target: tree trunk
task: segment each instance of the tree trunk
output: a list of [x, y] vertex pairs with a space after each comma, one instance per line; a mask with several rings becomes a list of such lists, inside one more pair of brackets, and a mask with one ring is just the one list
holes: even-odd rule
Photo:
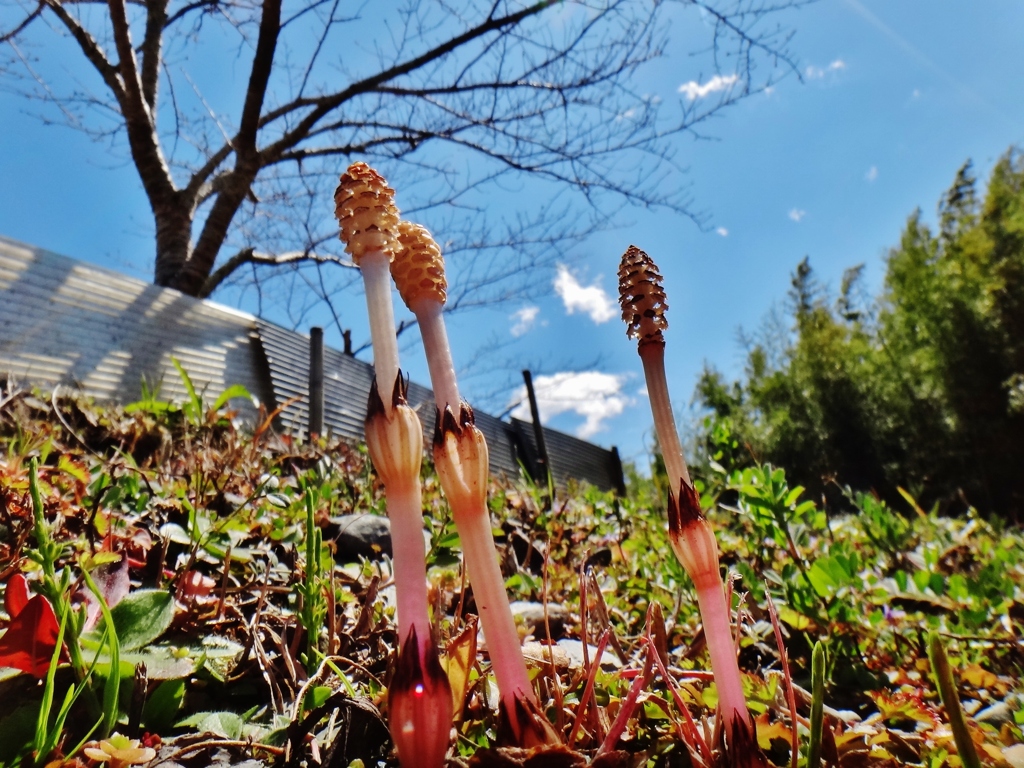
[[249, 191], [258, 170], [258, 166], [252, 169], [246, 168], [241, 172], [236, 171], [226, 178], [211, 208], [195, 247], [188, 252], [188, 257], [179, 267], [169, 285], [190, 296], [199, 296], [204, 288], [227, 236], [231, 223]]
[[[153, 206], [156, 229], [156, 247], [154, 281], [157, 286], [182, 288], [177, 284], [182, 271], [189, 260], [192, 252], [191, 232], [192, 228], [192, 214], [188, 206], [183, 205], [180, 201], [175, 201]], [[194, 296], [195, 292], [183, 291]]]

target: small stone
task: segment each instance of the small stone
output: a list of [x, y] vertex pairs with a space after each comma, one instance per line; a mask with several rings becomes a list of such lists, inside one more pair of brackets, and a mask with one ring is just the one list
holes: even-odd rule
[[836, 710], [826, 707], [826, 713], [840, 720], [845, 724], [849, 726], [858, 723], [862, 720], [861, 716], [857, 713], [849, 710]]
[[544, 666], [553, 663], [557, 669], [564, 671], [579, 667], [581, 665], [572, 660], [565, 650], [557, 645], [549, 645], [536, 642], [525, 642], [522, 647], [524, 658], [530, 666]]
[[390, 523], [389, 519], [383, 516], [367, 514], [350, 514], [331, 518], [324, 532], [324, 539], [331, 538], [337, 543], [336, 560], [349, 561], [362, 557], [372, 560], [379, 560], [392, 554]]
[[1013, 713], [1009, 705], [1004, 702], [998, 702], [974, 714], [974, 720], [980, 723], [986, 723], [997, 727], [1005, 723], [1013, 723]]
[[[583, 667], [583, 641], [572, 639], [562, 639], [557, 642], [557, 646], [563, 649], [568, 655], [571, 668]], [[614, 653], [606, 648], [600, 662], [603, 667], [621, 668], [622, 663]], [[588, 656], [592, 663], [596, 659], [598, 649], [594, 646], [588, 644]]]
[[[530, 633], [539, 639], [548, 639], [546, 629], [544, 605], [541, 603], [525, 601], [513, 601], [510, 606], [513, 616], [529, 629]], [[549, 603], [547, 607], [547, 623], [550, 627], [551, 639], [557, 639], [564, 633], [565, 623], [570, 617], [569, 611], [562, 604]]]

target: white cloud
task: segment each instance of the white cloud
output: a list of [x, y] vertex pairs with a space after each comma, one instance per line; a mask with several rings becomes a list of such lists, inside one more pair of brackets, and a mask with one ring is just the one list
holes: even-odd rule
[[824, 78], [825, 76], [845, 69], [846, 65], [844, 61], [840, 59], [836, 59], [824, 67], [808, 66], [805, 70], [805, 76], [811, 80]]
[[[570, 412], [586, 418], [576, 430], [576, 435], [582, 439], [587, 439], [605, 428], [604, 421], [620, 414], [633, 401], [621, 391], [628, 376], [604, 373], [597, 371], [561, 372], [550, 375], [540, 375], [533, 379], [541, 421], [545, 422], [560, 414]], [[510, 412], [513, 417], [525, 420], [531, 420], [525, 385], [518, 388], [511, 401], [519, 404]]]
[[919, 89], [916, 88], [912, 91], [911, 98], [913, 100], [921, 99], [922, 93]]
[[531, 330], [540, 312], [540, 307], [533, 305], [528, 305], [514, 312], [511, 317], [517, 322], [509, 329], [513, 337], [519, 337]]
[[869, 182], [874, 182], [878, 177], [878, 171], [877, 166], [872, 165], [868, 170], [865, 175], [865, 179]]
[[705, 97], [712, 93], [727, 90], [733, 86], [740, 78], [736, 73], [728, 76], [716, 75], [706, 82], [702, 84], [695, 80], [684, 83], [678, 87], [678, 92], [686, 95], [689, 100], [693, 100]]
[[802, 209], [794, 208], [789, 211], [788, 216], [791, 220], [798, 223], [805, 217], [807, 212]]
[[558, 273], [553, 284], [555, 291], [562, 298], [567, 314], [573, 314], [578, 310], [585, 313], [596, 323], [601, 324], [613, 318], [616, 314], [613, 302], [599, 285], [583, 286], [565, 265], [558, 265]]
[[718, 235], [722, 237], [727, 237], [729, 234], [729, 230], [724, 227], [719, 227], [715, 230]]

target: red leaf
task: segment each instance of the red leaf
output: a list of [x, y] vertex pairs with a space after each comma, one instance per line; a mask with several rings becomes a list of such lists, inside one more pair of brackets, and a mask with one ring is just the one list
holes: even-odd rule
[[0, 666], [13, 667], [41, 679], [46, 676], [54, 649], [56, 645], [59, 627], [55, 614], [49, 602], [41, 594], [29, 599], [25, 606], [10, 623], [6, 632], [0, 639]]
[[5, 593], [5, 609], [11, 619], [15, 618], [22, 612], [29, 600], [29, 593], [27, 581], [23, 574], [17, 573], [8, 580]]

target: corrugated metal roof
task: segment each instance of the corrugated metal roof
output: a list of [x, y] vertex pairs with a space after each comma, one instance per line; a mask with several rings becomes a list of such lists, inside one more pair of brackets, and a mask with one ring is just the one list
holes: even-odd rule
[[[22, 382], [51, 387], [59, 383], [75, 385], [94, 399], [127, 403], [139, 399], [143, 377], [152, 384], [160, 383], [160, 399], [182, 402], [188, 395], [171, 360], [177, 358], [198, 390], [211, 401], [230, 385], [243, 384], [269, 411], [291, 400], [278, 420], [283, 429], [305, 433], [308, 414], [309, 336], [285, 329], [239, 311], [0, 237], [0, 372]], [[367, 399], [373, 375], [372, 366], [336, 350], [324, 348], [324, 423], [340, 436], [362, 440]], [[619, 479], [610, 452], [560, 432], [544, 429], [554, 476], [561, 485], [568, 477], [585, 479], [604, 489], [615, 487]], [[475, 421], [488, 440], [491, 474], [520, 477], [520, 461], [536, 476], [537, 456], [531, 424], [515, 420], [510, 424], [478, 411]], [[428, 446], [432, 438], [436, 413], [430, 389], [412, 382], [408, 400], [419, 412]], [[242, 415], [254, 420], [257, 410], [251, 405], [241, 407]]]
[[[272, 398], [267, 376], [260, 376], [253, 343], [254, 317], [104, 269], [0, 237], [0, 370], [19, 380], [42, 386], [73, 385], [96, 399], [130, 402], [140, 399], [142, 378], [160, 386], [161, 398], [182, 401], [188, 394], [170, 359], [177, 358], [189, 375], [197, 391], [211, 400], [232, 384], [241, 384], [262, 402]], [[232, 404], [254, 419], [257, 408], [240, 400]]]
[[[543, 433], [554, 479], [561, 487], [570, 479], [585, 480], [604, 490], [619, 489], [621, 482], [621, 467], [610, 451], [570, 435], [545, 427]], [[510, 427], [520, 442], [525, 464], [533, 477], [543, 476], [540, 470], [542, 465], [532, 422], [512, 418]]]
[[[256, 324], [270, 368], [270, 374], [279, 404], [294, 399], [293, 403], [284, 409], [281, 418], [282, 425], [296, 432], [305, 430], [308, 417], [308, 389], [309, 337], [257, 319]], [[325, 346], [324, 351], [324, 425], [338, 435], [363, 440], [367, 402], [373, 375], [372, 365]], [[505, 424], [488, 414], [476, 413], [477, 424], [488, 440], [491, 473], [514, 478], [520, 474], [515, 451]], [[436, 408], [431, 390], [412, 381], [409, 387], [408, 398], [410, 405], [416, 409], [423, 425], [426, 446], [432, 441], [436, 417]]]

